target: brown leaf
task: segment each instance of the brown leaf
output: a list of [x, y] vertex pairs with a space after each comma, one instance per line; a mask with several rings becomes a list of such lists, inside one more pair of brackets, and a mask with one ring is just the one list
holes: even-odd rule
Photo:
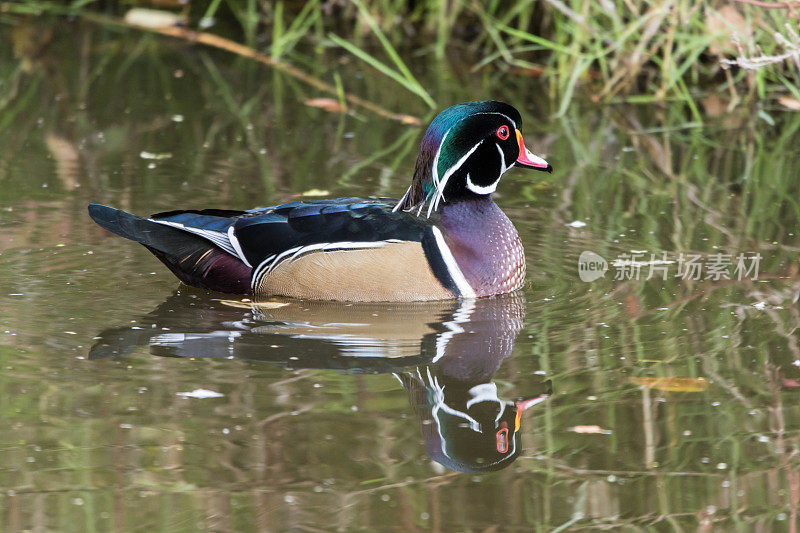
[[318, 108], [333, 113], [346, 113], [348, 109], [338, 101], [330, 98], [313, 98], [305, 100], [304, 104], [310, 107]]
[[422, 122], [418, 118], [410, 115], [404, 114], [399, 115], [401, 124], [416, 126], [420, 126]]
[[538, 77], [544, 75], [544, 68], [537, 66], [533, 66], [529, 67], [510, 67], [509, 72], [516, 75], [527, 76], [534, 76]]
[[631, 377], [631, 381], [641, 387], [663, 391], [680, 392], [700, 392], [708, 388], [708, 383], [705, 379], [701, 378], [667, 377]]
[[727, 112], [728, 106], [728, 102], [724, 100], [714, 93], [712, 93], [702, 100], [702, 104], [706, 115], [710, 117], [718, 117], [723, 115]]
[[640, 301], [638, 297], [635, 293], [631, 293], [624, 298], [624, 305], [625, 311], [628, 316], [634, 317], [638, 316], [641, 312], [641, 305]]
[[778, 102], [788, 109], [795, 111], [800, 111], [800, 100], [789, 96], [784, 95], [779, 98]]

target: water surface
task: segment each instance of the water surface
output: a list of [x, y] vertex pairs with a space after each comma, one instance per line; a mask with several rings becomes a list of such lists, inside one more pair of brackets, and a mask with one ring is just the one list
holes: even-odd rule
[[[526, 247], [529, 280], [518, 294], [484, 301], [405, 305], [349, 305], [280, 300], [254, 302], [182, 287], [146, 249], [102, 231], [86, 215], [87, 202], [107, 203], [142, 215], [177, 208], [247, 208], [301, 198], [304, 194], [400, 196], [407, 187], [421, 131], [358, 111], [350, 115], [331, 114], [302, 104], [314, 92], [246, 62], [149, 37], [113, 33], [75, 23], [54, 25], [33, 53], [11, 38], [0, 41], [0, 181], [0, 522], [4, 530], [246, 531], [251, 530], [541, 530], [590, 526], [671, 529], [795, 531], [800, 498], [798, 296], [798, 202], [800, 114], [742, 109], [711, 117], [698, 95], [701, 123], [679, 104], [668, 108], [575, 104], [560, 118], [545, 98], [547, 81], [421, 65], [441, 105], [490, 96], [512, 102], [523, 112], [526, 142], [555, 166], [552, 177], [511, 170], [499, 187], [497, 201], [515, 223]], [[645, 264], [639, 276], [610, 264], [605, 276], [591, 282], [580, 281], [577, 258], [588, 250], [611, 262], [637, 253], [640, 261], [698, 255], [707, 269], [713, 255], [730, 256], [729, 275], [688, 279], [666, 262], [666, 279]], [[339, 68], [350, 89], [427, 120], [429, 110], [371, 71], [332, 62], [314, 67], [321, 78]], [[734, 275], [736, 255], [760, 256], [758, 277]]]

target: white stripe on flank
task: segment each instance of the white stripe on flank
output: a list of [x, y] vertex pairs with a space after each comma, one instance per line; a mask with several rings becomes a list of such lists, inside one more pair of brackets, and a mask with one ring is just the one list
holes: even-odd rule
[[227, 234], [219, 232], [186, 226], [182, 224], [165, 220], [161, 220], [147, 219], [156, 223], [177, 228], [204, 238], [212, 242], [230, 254], [238, 257], [238, 255], [228, 239]]
[[244, 255], [237, 237], [235, 236], [234, 231], [234, 227], [235, 226], [231, 225], [228, 230], [227, 234], [229, 240], [237, 255], [247, 266], [252, 268], [252, 266]]
[[298, 246], [289, 249], [277, 255], [277, 256], [271, 263], [267, 268], [267, 272], [269, 272], [275, 268], [282, 258], [286, 257], [286, 256], [302, 249], [302, 246]]
[[441, 359], [446, 353], [446, 347], [449, 342], [456, 334], [465, 332], [459, 324], [467, 322], [476, 307], [475, 300], [469, 299], [467, 300], [462, 300], [459, 309], [453, 315], [453, 320], [444, 322], [443, 325], [448, 328], [448, 331], [442, 333], [436, 340], [436, 354], [430, 363], [434, 363]]
[[251, 279], [251, 287], [254, 288], [258, 286], [260, 282], [260, 279], [266, 271], [265, 266], [275, 258], [277, 254], [273, 254], [263, 260], [256, 268], [253, 272]]
[[[440, 201], [443, 199], [444, 188], [445, 188], [449, 179], [466, 161], [477, 149], [485, 141], [482, 139], [457, 161], [455, 164], [448, 168], [441, 180], [437, 185], [437, 191], [438, 193], [434, 201], [431, 202], [427, 213], [427, 217], [430, 217], [431, 212], [436, 210]], [[438, 152], [437, 154], [437, 162], [438, 160]]]
[[315, 251], [319, 251], [326, 252], [331, 251], [374, 248], [381, 247], [389, 243], [404, 242], [397, 239], [388, 239], [383, 241], [371, 241], [361, 242], [345, 241], [329, 243], [319, 243], [303, 246], [294, 247], [279, 254], [274, 254], [268, 257], [260, 263], [253, 273], [251, 285], [255, 290], [260, 284], [262, 278], [277, 267], [281, 263], [285, 261], [292, 261], [304, 254]]
[[476, 294], [465, 278], [455, 259], [446, 243], [440, 230], [436, 226], [432, 226], [432, 231], [434, 235], [441, 255], [447, 267], [449, 273], [459, 291], [462, 298], [475, 298]]

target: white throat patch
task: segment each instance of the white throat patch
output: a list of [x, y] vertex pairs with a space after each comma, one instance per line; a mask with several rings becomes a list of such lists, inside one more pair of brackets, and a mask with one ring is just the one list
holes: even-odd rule
[[497, 180], [486, 186], [477, 185], [472, 181], [471, 176], [467, 173], [466, 184], [467, 189], [476, 194], [483, 195], [494, 193], [502, 176], [511, 167], [506, 165], [505, 156], [503, 151], [499, 144], [495, 144], [500, 155], [500, 171]]
[[499, 182], [499, 179], [487, 186], [481, 186], [474, 183], [471, 178], [470, 174], [467, 174], [466, 181], [466, 185], [467, 189], [476, 194], [483, 195], [494, 193], [496, 189]]

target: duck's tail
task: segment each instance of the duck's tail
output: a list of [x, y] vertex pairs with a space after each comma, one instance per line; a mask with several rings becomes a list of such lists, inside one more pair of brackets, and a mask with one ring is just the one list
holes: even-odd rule
[[240, 259], [223, 250], [207, 239], [175, 227], [156, 222], [118, 209], [97, 204], [90, 204], [88, 208], [90, 216], [98, 225], [111, 232], [144, 245], [149, 250], [171, 270], [184, 283], [193, 286], [226, 293], [249, 294], [252, 269]]

